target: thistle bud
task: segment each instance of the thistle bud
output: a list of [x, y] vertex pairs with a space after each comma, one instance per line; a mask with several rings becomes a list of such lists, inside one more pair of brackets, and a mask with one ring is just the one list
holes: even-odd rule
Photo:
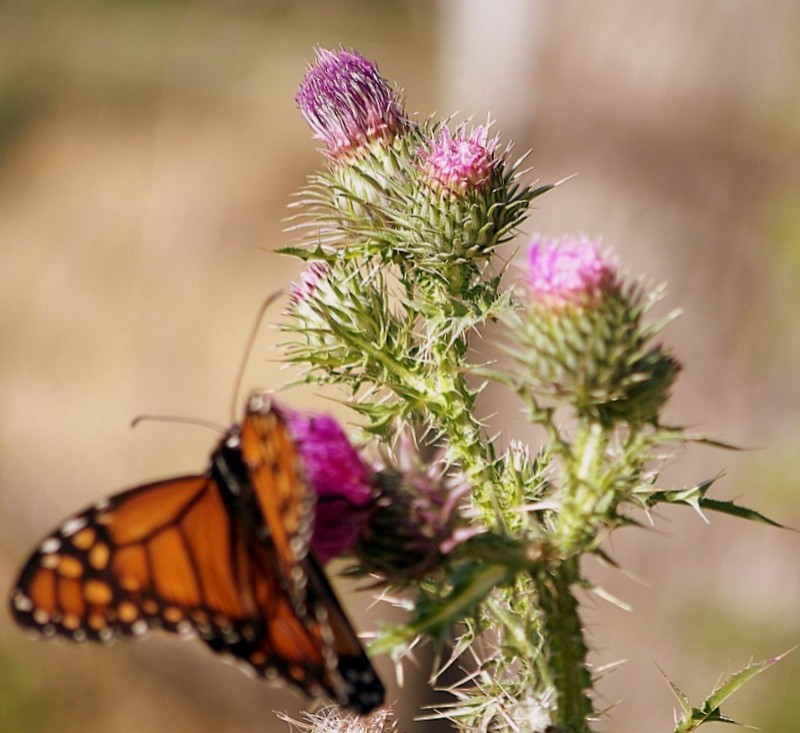
[[327, 309], [326, 303], [330, 305], [340, 300], [339, 295], [331, 285], [331, 266], [325, 261], [312, 261], [301, 274], [298, 280], [288, 286], [288, 297], [289, 305], [286, 312], [295, 322], [293, 330], [302, 335], [308, 349], [324, 352], [327, 348], [337, 349], [336, 339], [331, 338], [329, 325], [324, 315]]
[[642, 325], [642, 317], [648, 306], [641, 289], [624, 284], [612, 259], [600, 249], [600, 241], [585, 237], [563, 237], [561, 241], [535, 235], [529, 247], [529, 273], [527, 285], [527, 308], [515, 325], [523, 348], [514, 352], [514, 357], [526, 367], [523, 376], [533, 391], [570, 401], [578, 412], [609, 423], [621, 420], [638, 423], [657, 422], [659, 411], [680, 368], [676, 360], [650, 343], [657, 330]]
[[322, 562], [352, 551], [371, 510], [374, 497], [371, 474], [340, 426], [332, 417], [326, 415], [306, 414], [280, 407], [280, 411], [286, 420], [293, 437], [304, 468], [306, 480], [316, 495], [316, 510], [311, 545]]
[[358, 544], [357, 553], [363, 572], [374, 572], [384, 576], [388, 581], [398, 583], [421, 578], [441, 564], [446, 556], [467, 539], [481, 532], [481, 528], [463, 524], [459, 510], [459, 502], [471, 488], [462, 475], [450, 475], [440, 455], [429, 464], [423, 463], [409, 435], [402, 434], [396, 458], [376, 473], [377, 496], [372, 513]]
[[379, 73], [376, 65], [356, 52], [342, 49], [336, 52], [321, 48], [316, 49], [316, 63], [310, 66], [296, 96], [296, 101], [304, 118], [311, 128], [315, 137], [325, 144], [329, 156], [335, 160], [347, 157], [350, 153], [368, 145], [374, 140], [393, 136], [405, 128], [407, 124], [402, 103], [396, 93]]

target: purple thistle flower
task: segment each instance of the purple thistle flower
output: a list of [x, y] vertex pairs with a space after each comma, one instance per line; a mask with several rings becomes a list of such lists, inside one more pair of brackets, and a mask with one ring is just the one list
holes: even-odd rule
[[560, 240], [535, 234], [529, 245], [529, 288], [535, 299], [562, 304], [590, 299], [619, 287], [615, 264], [600, 250], [600, 239], [593, 240], [586, 236], [564, 236]]
[[316, 495], [317, 503], [311, 545], [323, 563], [352, 550], [358, 540], [363, 525], [369, 515], [373, 499], [371, 475], [339, 424], [329, 415], [305, 414], [282, 406], [278, 408], [288, 424], [304, 466], [306, 479]]
[[497, 138], [488, 141], [488, 129], [483, 126], [476, 127], [468, 135], [465, 125], [460, 125], [454, 134], [445, 127], [442, 128], [439, 136], [430, 141], [430, 148], [424, 157], [427, 171], [430, 177], [449, 189], [455, 191], [473, 190], [487, 183], [497, 163], [494, 153], [497, 143]]
[[330, 157], [337, 158], [377, 138], [395, 135], [407, 126], [403, 105], [395, 92], [379, 73], [376, 65], [356, 52], [342, 49], [336, 52], [321, 48], [316, 48], [317, 62], [310, 66], [295, 98], [302, 115], [313, 131], [314, 137], [325, 143]]

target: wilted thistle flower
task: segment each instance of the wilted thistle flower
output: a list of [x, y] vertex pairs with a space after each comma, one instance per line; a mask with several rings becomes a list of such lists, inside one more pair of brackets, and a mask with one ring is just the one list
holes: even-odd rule
[[315, 137], [325, 143], [330, 158], [339, 159], [379, 138], [391, 137], [406, 128], [407, 122], [402, 104], [396, 93], [379, 73], [376, 65], [356, 52], [342, 49], [335, 51], [316, 48], [316, 63], [310, 66], [296, 96], [296, 101], [304, 118], [311, 128]]
[[440, 130], [439, 135], [431, 140], [429, 150], [423, 154], [424, 169], [431, 180], [454, 192], [474, 190], [488, 184], [492, 172], [498, 162], [494, 155], [497, 139], [488, 140], [488, 131], [486, 127], [480, 126], [475, 128], [468, 134], [465, 126], [461, 125], [453, 134], [445, 126]]
[[374, 498], [371, 473], [350, 442], [340, 425], [329, 415], [307, 414], [281, 406], [277, 408], [287, 422], [302, 461], [306, 479], [316, 495], [316, 510], [311, 544], [322, 563], [353, 550], [371, 510]]
[[601, 250], [600, 241], [585, 236], [556, 239], [534, 235], [529, 247], [529, 275], [526, 290], [526, 306], [515, 325], [523, 348], [513, 354], [526, 368], [523, 377], [535, 391], [567, 399], [579, 412], [610, 423], [620, 419], [632, 422], [657, 422], [659, 411], [680, 368], [678, 362], [651, 341], [657, 330], [642, 325], [642, 317], [648, 305], [640, 288], [624, 285], [610, 256]]
[[396, 457], [376, 473], [376, 483], [378, 492], [373, 511], [359, 541], [357, 552], [362, 571], [378, 573], [391, 582], [401, 584], [409, 580], [422, 578], [441, 564], [445, 557], [464, 541], [482, 531], [479, 527], [465, 525], [460, 515], [459, 503], [471, 488], [463, 475], [451, 475], [440, 453], [428, 465], [422, 461], [410, 435], [404, 432], [400, 437]]

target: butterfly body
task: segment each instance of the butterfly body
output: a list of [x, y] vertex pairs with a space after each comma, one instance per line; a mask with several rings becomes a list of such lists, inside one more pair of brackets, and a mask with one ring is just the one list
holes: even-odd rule
[[180, 634], [196, 634], [214, 651], [229, 654], [259, 676], [284, 678], [314, 698], [325, 695], [362, 714], [381, 704], [384, 690], [309, 545], [314, 520], [314, 494], [304, 480], [301, 462], [289, 431], [267, 396], [256, 392], [250, 398], [243, 423], [230, 429], [213, 452], [207, 473], [149, 483], [115, 495], [68, 520], [38, 546], [23, 568], [10, 600], [15, 621], [48, 637], [61, 636], [76, 641], [110, 642], [119, 637], [140, 636], [153, 627]]

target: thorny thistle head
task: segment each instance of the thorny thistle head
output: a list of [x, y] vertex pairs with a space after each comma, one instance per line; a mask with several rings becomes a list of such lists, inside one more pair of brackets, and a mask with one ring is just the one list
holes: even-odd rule
[[522, 368], [520, 376], [532, 393], [568, 400], [578, 413], [609, 424], [622, 420], [634, 423], [657, 422], [660, 409], [680, 368], [677, 361], [652, 341], [660, 326], [649, 327], [642, 324], [643, 315], [655, 300], [652, 296], [648, 298], [640, 287], [624, 283], [609, 255], [602, 252], [599, 241], [585, 237], [563, 237], [560, 241], [535, 235], [529, 247], [529, 270], [522, 311], [510, 318], [518, 344], [510, 351]]
[[315, 261], [310, 263], [306, 269], [302, 272], [298, 281], [291, 283], [288, 289], [288, 295], [290, 306], [290, 310], [294, 310], [306, 308], [315, 298], [320, 287], [321, 282], [328, 278], [330, 274], [330, 267], [327, 263], [319, 261]]
[[572, 303], [577, 305], [600, 298], [605, 293], [619, 289], [616, 267], [600, 250], [600, 240], [593, 240], [584, 235], [573, 237], [564, 236], [561, 241], [536, 234], [530, 242], [528, 251], [529, 275], [528, 287], [533, 300], [546, 302], [549, 306]]
[[391, 709], [387, 706], [381, 707], [369, 715], [355, 717], [336, 706], [328, 706], [320, 709], [313, 713], [304, 712], [301, 719], [295, 719], [285, 713], [278, 713], [278, 717], [288, 723], [291, 731], [296, 731], [300, 733], [396, 733], [397, 725]]
[[465, 125], [460, 125], [454, 134], [443, 126], [437, 135], [430, 141], [428, 150], [422, 153], [423, 169], [432, 181], [455, 193], [478, 189], [489, 183], [492, 171], [499, 163], [494, 154], [497, 143], [497, 138], [488, 141], [488, 128], [481, 126], [477, 127], [468, 134]]

